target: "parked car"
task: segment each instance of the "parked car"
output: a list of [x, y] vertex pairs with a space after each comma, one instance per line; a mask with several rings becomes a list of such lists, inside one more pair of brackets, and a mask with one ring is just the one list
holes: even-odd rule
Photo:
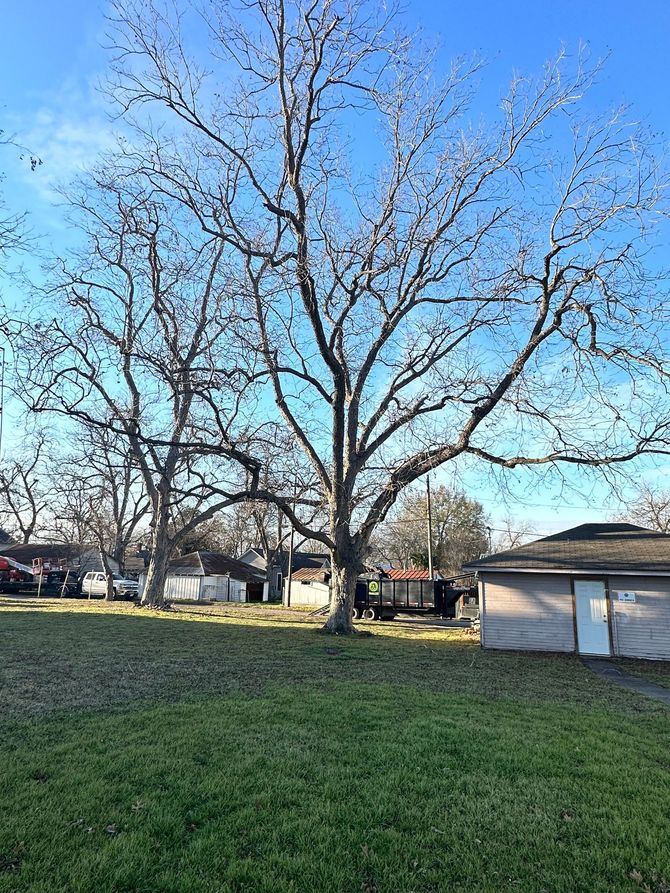
[[[83, 597], [100, 598], [105, 598], [107, 591], [107, 578], [105, 572], [88, 572], [82, 580], [81, 593]], [[128, 579], [116, 574], [112, 574], [114, 598], [119, 599], [132, 599], [138, 596], [138, 585], [137, 581]]]

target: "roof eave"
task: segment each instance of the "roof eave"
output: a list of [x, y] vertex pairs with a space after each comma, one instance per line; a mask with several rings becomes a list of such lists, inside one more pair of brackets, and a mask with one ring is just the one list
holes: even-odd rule
[[484, 565], [478, 566], [466, 565], [463, 570], [469, 569], [473, 572], [481, 573], [486, 572], [524, 573], [539, 574], [567, 574], [591, 576], [596, 575], [645, 576], [670, 576], [670, 570], [660, 570], [647, 568], [631, 569], [623, 569], [608, 567], [584, 568], [569, 567], [545, 568], [534, 568]]

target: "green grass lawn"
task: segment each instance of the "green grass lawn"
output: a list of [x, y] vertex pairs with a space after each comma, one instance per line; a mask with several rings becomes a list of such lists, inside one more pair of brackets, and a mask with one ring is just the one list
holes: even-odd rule
[[414, 893], [458, 891], [647, 891], [667, 893], [670, 865], [670, 710], [592, 675], [574, 657], [486, 652], [461, 631], [376, 623], [374, 638], [330, 639], [306, 616], [282, 621], [280, 610], [181, 611], [158, 615], [123, 605], [0, 601], [0, 892], [86, 893], [223, 893], [228, 891]]

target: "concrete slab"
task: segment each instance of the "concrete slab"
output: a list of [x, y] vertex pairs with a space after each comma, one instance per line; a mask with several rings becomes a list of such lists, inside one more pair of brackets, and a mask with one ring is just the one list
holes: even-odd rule
[[608, 679], [618, 685], [632, 691], [636, 692], [670, 706], [670, 689], [664, 687], [635, 676], [626, 673], [618, 666], [610, 661], [600, 658], [582, 658], [583, 664], [589, 669], [600, 676]]

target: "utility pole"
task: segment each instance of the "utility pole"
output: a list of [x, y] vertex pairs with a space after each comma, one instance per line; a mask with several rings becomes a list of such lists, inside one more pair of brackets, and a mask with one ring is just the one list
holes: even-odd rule
[[432, 582], [434, 578], [432, 546], [432, 513], [431, 502], [430, 481], [430, 477], [428, 474], [426, 479], [427, 493], [427, 534], [428, 556], [428, 566], [429, 578]]
[[[294, 539], [295, 529], [292, 519], [291, 522], [291, 530], [289, 544], [289, 550], [286, 586], [287, 586], [287, 593], [286, 606], [290, 608], [291, 602], [291, 581], [293, 565]], [[297, 494], [297, 474], [294, 483], [293, 505], [292, 507], [294, 515], [295, 513]]]
[[294, 540], [294, 528], [292, 523], [291, 528], [291, 532], [289, 542], [289, 549], [286, 586], [287, 586], [287, 593], [286, 606], [290, 608], [291, 602], [291, 581], [293, 560]]

